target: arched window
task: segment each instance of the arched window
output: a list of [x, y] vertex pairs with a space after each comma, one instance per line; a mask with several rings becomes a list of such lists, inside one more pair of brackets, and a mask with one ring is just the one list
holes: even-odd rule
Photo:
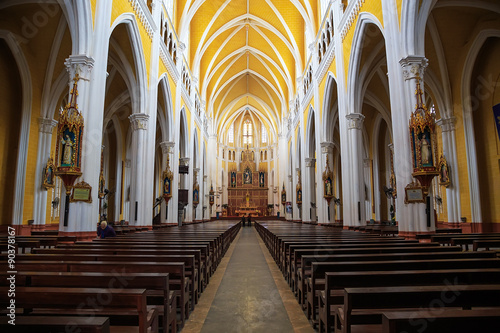
[[230, 125], [228, 132], [228, 139], [229, 143], [234, 143], [234, 123]]
[[264, 125], [262, 125], [262, 143], [267, 143], [267, 131]]
[[252, 125], [250, 121], [251, 120], [246, 120], [243, 125], [243, 144], [252, 144], [252, 133], [253, 133], [252, 129]]

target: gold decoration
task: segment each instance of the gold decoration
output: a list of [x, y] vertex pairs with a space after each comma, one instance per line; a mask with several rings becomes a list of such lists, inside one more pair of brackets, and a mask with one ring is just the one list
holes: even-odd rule
[[199, 185], [197, 179], [198, 175], [198, 171], [194, 171], [194, 175], [193, 194], [193, 206], [196, 208], [199, 203]]
[[329, 157], [327, 153], [326, 158], [326, 163], [325, 170], [322, 177], [324, 185], [324, 197], [328, 204], [330, 204], [331, 199], [334, 197], [333, 192], [333, 173], [330, 169], [329, 164]]
[[451, 182], [450, 177], [450, 171], [448, 163], [444, 155], [441, 155], [438, 169], [439, 171], [439, 184], [443, 186], [448, 187], [449, 186]]
[[435, 129], [435, 115], [429, 112], [423, 101], [422, 93], [419, 74], [416, 78], [417, 82], [416, 93], [417, 103], [415, 111], [412, 113], [409, 124], [409, 131], [412, 155], [413, 175], [420, 182], [424, 194], [427, 195], [432, 179], [439, 174], [436, 164], [437, 152], [437, 141]]
[[78, 109], [77, 102], [78, 91], [77, 86], [79, 79], [78, 72], [73, 79], [74, 83], [70, 95], [70, 101], [61, 112], [59, 116], [55, 163], [57, 167], [55, 175], [61, 178], [65, 186], [67, 195], [71, 195], [71, 189], [76, 179], [82, 175], [81, 169], [82, 159], [81, 157], [82, 153], [81, 146], [83, 139], [84, 120]]
[[55, 179], [54, 181], [55, 173], [55, 166], [54, 166], [52, 157], [49, 157], [46, 166], [43, 170], [43, 176], [42, 186], [47, 190], [50, 188], [54, 188], [55, 186]]
[[405, 204], [412, 203], [425, 203], [425, 198], [426, 194], [424, 190], [424, 189], [425, 188], [418, 183], [414, 182], [409, 184], [405, 187]]
[[163, 184], [163, 197], [167, 205], [169, 201], [172, 196], [172, 188], [171, 188], [173, 177], [173, 173], [170, 169], [169, 153], [168, 155], [167, 153], [167, 164], [166, 168], [163, 172], [162, 174]]
[[87, 183], [85, 181], [81, 181], [80, 183], [74, 185], [72, 194], [70, 198], [70, 202], [75, 202], [80, 201], [90, 203], [92, 203], [91, 191], [92, 187]]
[[302, 196], [301, 179], [301, 174], [300, 170], [301, 169], [297, 170], [298, 178], [298, 182], [296, 188], [296, 202], [298, 207], [301, 207], [302, 203]]
[[286, 203], [286, 192], [285, 187], [283, 182], [283, 185], [281, 193], [281, 201], [282, 205], [285, 205]]

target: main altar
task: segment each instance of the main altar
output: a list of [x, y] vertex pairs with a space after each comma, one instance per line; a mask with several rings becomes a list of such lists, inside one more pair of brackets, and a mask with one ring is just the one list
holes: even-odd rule
[[228, 173], [228, 203], [227, 214], [231, 216], [245, 216], [250, 214], [253, 216], [262, 216], [267, 214], [268, 196], [268, 181], [267, 172], [258, 171], [254, 159], [254, 152], [247, 149], [242, 152], [242, 159], [239, 170], [233, 170]]

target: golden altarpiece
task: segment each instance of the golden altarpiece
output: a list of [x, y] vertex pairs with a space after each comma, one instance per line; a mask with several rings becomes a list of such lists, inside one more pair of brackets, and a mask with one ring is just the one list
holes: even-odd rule
[[253, 216], [262, 216], [267, 214], [268, 198], [268, 179], [267, 172], [257, 171], [254, 159], [254, 152], [247, 149], [242, 152], [242, 162], [241, 160], [239, 171], [231, 170], [228, 174], [228, 200], [227, 215], [232, 216], [239, 216], [251, 214]]

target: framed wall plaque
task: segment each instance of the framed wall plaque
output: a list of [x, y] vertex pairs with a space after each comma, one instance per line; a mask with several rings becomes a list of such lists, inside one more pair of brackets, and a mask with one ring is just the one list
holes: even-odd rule
[[412, 184], [407, 185], [405, 188], [405, 202], [406, 204], [411, 203], [425, 203], [425, 197], [423, 189], [423, 187], [412, 183]]
[[73, 188], [72, 194], [70, 198], [70, 202], [83, 202], [92, 203], [91, 191], [92, 187], [87, 183], [83, 181], [79, 183], [74, 185]]

